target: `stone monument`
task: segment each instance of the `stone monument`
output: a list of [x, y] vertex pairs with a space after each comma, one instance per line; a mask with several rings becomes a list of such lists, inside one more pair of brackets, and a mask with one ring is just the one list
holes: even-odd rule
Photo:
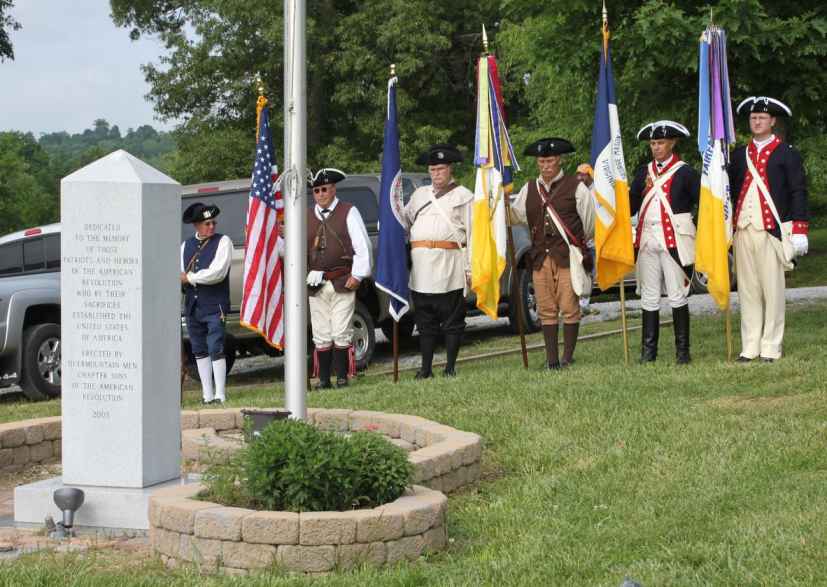
[[65, 485], [81, 488], [87, 496], [75, 519], [78, 526], [147, 529], [147, 496], [160, 484], [176, 481], [180, 475], [180, 298], [179, 294], [181, 185], [121, 149], [65, 177], [61, 183], [61, 213], [62, 477], [19, 487], [15, 491], [15, 521], [41, 524], [46, 514], [60, 515], [52, 501], [53, 491]]

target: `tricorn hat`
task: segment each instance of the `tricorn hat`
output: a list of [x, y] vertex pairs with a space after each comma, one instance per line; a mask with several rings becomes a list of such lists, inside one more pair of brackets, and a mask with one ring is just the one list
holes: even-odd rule
[[538, 157], [546, 157], [566, 154], [575, 152], [575, 148], [572, 143], [565, 139], [557, 137], [551, 137], [549, 138], [543, 138], [527, 146], [524, 151], [524, 155]]
[[736, 109], [736, 114], [749, 114], [754, 112], [759, 113], [767, 113], [773, 116], [792, 116], [791, 109], [779, 100], [769, 97], [760, 97], [752, 96], [742, 101]]
[[682, 125], [676, 122], [668, 120], [661, 120], [646, 125], [640, 129], [637, 135], [638, 140], [666, 139], [667, 138], [682, 138], [689, 137], [690, 133], [688, 129]]
[[455, 145], [449, 144], [435, 144], [417, 158], [416, 163], [419, 165], [434, 165], [458, 163], [463, 161], [462, 155]]
[[182, 218], [182, 222], [186, 224], [196, 223], [212, 219], [216, 217], [220, 214], [220, 209], [214, 205], [206, 205], [200, 202], [196, 202], [187, 207], [183, 213]]
[[335, 184], [347, 178], [347, 175], [343, 172], [334, 168], [322, 168], [313, 176], [309, 183], [310, 187], [316, 187], [329, 184]]

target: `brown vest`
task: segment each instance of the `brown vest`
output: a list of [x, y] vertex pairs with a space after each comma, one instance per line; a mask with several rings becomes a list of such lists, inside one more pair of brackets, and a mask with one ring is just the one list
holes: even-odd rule
[[307, 233], [308, 237], [308, 269], [327, 272], [334, 272], [335, 276], [329, 279], [332, 283], [336, 291], [341, 293], [349, 291], [344, 286], [349, 276], [353, 261], [354, 251], [347, 226], [347, 216], [353, 205], [339, 200], [336, 206], [323, 223], [318, 219], [315, 213], [315, 206], [308, 209]]
[[[554, 223], [545, 212], [545, 205], [535, 179], [528, 183], [528, 192], [526, 202], [526, 213], [532, 241], [531, 258], [534, 270], [540, 269], [547, 255], [551, 256], [560, 268], [569, 268], [569, 248]], [[579, 182], [575, 176], [564, 175], [561, 179], [552, 184], [548, 196], [561, 221], [575, 237], [577, 242], [582, 245], [585, 241], [584, 231], [581, 218], [578, 213], [575, 195]]]

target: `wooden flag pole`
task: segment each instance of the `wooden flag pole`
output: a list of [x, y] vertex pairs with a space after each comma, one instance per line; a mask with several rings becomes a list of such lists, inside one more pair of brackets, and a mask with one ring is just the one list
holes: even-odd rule
[[628, 331], [625, 301], [625, 291], [624, 280], [622, 277], [619, 283], [620, 289], [621, 317], [625, 365], [629, 367], [630, 361], [630, 356], [628, 336]]
[[[506, 214], [507, 237], [506, 242], [510, 268], [510, 281], [509, 304], [515, 304], [515, 312], [517, 316], [518, 331], [520, 338], [522, 357], [524, 368], [528, 370], [528, 354], [525, 333], [524, 314], [522, 293], [520, 289], [521, 281], [519, 271], [517, 267], [513, 236], [513, 230], [511, 220], [511, 207], [510, 194], [503, 194]], [[483, 56], [487, 57], [489, 53], [489, 45], [486, 30], [483, 23], [482, 29]]]

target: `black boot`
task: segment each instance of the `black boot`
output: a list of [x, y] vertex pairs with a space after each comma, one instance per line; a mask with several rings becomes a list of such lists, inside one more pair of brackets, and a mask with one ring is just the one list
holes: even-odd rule
[[649, 362], [653, 362], [656, 360], [659, 335], [659, 311], [650, 311], [642, 310], [642, 323], [641, 356], [640, 360], [642, 363]]
[[544, 337], [546, 353], [546, 363], [543, 367], [544, 370], [559, 370], [561, 367], [558, 356], [558, 324], [551, 325], [543, 325], [542, 328]]
[[334, 356], [336, 375], [336, 388], [346, 387], [348, 384], [349, 358], [349, 348], [341, 349], [336, 347], [334, 351]]
[[690, 318], [688, 304], [682, 307], [672, 310], [673, 316], [674, 329], [676, 353], [676, 360], [677, 364], [687, 364], [691, 362], [690, 351]]
[[331, 368], [333, 357], [333, 353], [332, 349], [320, 350], [316, 350], [319, 369], [319, 382], [316, 386], [317, 390], [333, 388], [330, 380], [331, 374]]
[[563, 328], [564, 344], [564, 351], [561, 363], [563, 367], [570, 365], [574, 362], [573, 356], [578, 337], [579, 327], [579, 322], [572, 324], [564, 324]]
[[456, 377], [455, 366], [461, 342], [461, 334], [446, 334], [445, 337], [446, 355], [447, 353], [446, 364], [443, 375], [447, 377]]
[[414, 377], [417, 379], [426, 379], [432, 377], [432, 365], [435, 341], [435, 337], [431, 335], [420, 334], [419, 340], [420, 338], [421, 366]]

